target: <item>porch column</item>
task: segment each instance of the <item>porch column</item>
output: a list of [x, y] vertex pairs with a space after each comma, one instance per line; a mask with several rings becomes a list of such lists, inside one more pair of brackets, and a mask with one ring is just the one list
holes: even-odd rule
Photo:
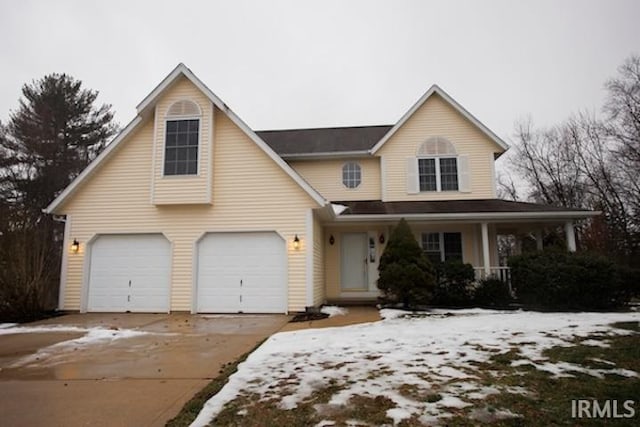
[[536, 246], [538, 251], [543, 251], [543, 237], [542, 230], [536, 230], [535, 232]]
[[483, 254], [483, 264], [485, 276], [487, 278], [490, 274], [490, 257], [489, 250], [488, 227], [488, 223], [481, 223], [482, 244]]
[[565, 232], [566, 236], [567, 250], [570, 252], [575, 252], [576, 250], [575, 230], [574, 229], [573, 221], [567, 221], [565, 224]]

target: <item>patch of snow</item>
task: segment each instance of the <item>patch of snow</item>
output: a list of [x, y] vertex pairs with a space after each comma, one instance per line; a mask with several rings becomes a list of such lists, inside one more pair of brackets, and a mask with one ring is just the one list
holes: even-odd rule
[[401, 422], [402, 420], [410, 418], [413, 414], [412, 412], [405, 409], [396, 407], [388, 410], [387, 409], [386, 416], [390, 418], [394, 421], [394, 425], [395, 425]]
[[598, 363], [599, 363], [611, 366], [615, 366], [616, 364], [613, 362], [599, 358], [589, 358], [587, 359]]
[[342, 307], [334, 306], [324, 306], [321, 308], [321, 312], [330, 316], [328, 317], [333, 317], [337, 315], [345, 315], [348, 313], [348, 309]]
[[413, 313], [412, 312], [403, 310], [395, 309], [381, 309], [379, 312], [381, 318], [385, 320], [400, 318], [404, 317], [409, 316]]
[[336, 204], [331, 204], [333, 211], [335, 215], [339, 215], [347, 209], [348, 207], [344, 205]]
[[17, 323], [0, 323], [0, 329], [11, 328], [17, 325]]
[[592, 346], [606, 348], [610, 347], [610, 346], [607, 342], [590, 339], [588, 339], [580, 342], [581, 345]]
[[511, 386], [504, 389], [507, 393], [516, 394], [526, 396], [533, 394], [530, 391], [523, 387], [519, 386]]
[[44, 364], [50, 366], [64, 360], [64, 355], [69, 352], [80, 347], [106, 343], [116, 340], [125, 339], [151, 334], [153, 333], [149, 332], [126, 329], [107, 329], [100, 327], [87, 328], [64, 327], [54, 328], [41, 328], [49, 332], [58, 332], [62, 330], [66, 332], [77, 332], [82, 331], [87, 333], [79, 338], [63, 341], [38, 350], [36, 353], [21, 358], [17, 360], [10, 365], [11, 368], [21, 367], [31, 364]]
[[88, 329], [74, 326], [58, 325], [53, 325], [49, 326], [40, 326], [24, 327], [18, 326], [14, 327], [10, 326], [5, 328], [0, 328], [0, 335], [16, 334], [29, 333], [54, 333], [58, 332], [62, 333], [67, 332], [73, 333], [74, 332], [83, 333], [88, 331]]
[[[191, 426], [205, 426], [221, 411], [224, 405], [240, 395], [255, 393], [264, 398], [286, 396], [282, 401], [282, 408], [293, 408], [316, 391], [332, 384], [340, 388], [329, 400], [328, 405], [345, 405], [352, 396], [386, 396], [396, 405], [388, 415], [396, 421], [409, 414], [432, 424], [451, 415], [451, 409], [472, 405], [466, 399], [483, 396], [502, 389], [483, 387], [474, 381], [478, 363], [490, 362], [492, 356], [516, 351], [518, 356], [510, 365], [517, 366], [528, 364], [557, 376], [580, 372], [595, 376], [613, 374], [637, 377], [637, 372], [619, 369], [593, 369], [565, 362], [553, 363], [541, 355], [544, 350], [556, 346], [572, 346], [577, 338], [600, 337], [605, 338], [634, 332], [611, 327], [614, 322], [640, 320], [640, 313], [547, 313], [475, 309], [465, 310], [435, 310], [416, 313], [384, 308], [381, 312], [382, 321], [335, 328], [302, 330], [278, 333], [272, 336], [249, 356], [219, 393], [207, 402]], [[399, 392], [402, 384], [415, 385], [421, 393], [410, 398]], [[440, 393], [443, 399], [435, 402], [426, 402], [428, 389]], [[495, 417], [514, 417], [519, 415], [504, 411], [494, 411], [486, 416]], [[329, 412], [322, 417], [330, 422]]]

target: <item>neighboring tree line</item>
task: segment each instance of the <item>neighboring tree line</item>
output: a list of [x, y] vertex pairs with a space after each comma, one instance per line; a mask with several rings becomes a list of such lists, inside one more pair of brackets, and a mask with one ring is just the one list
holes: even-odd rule
[[[537, 202], [574, 208], [584, 208], [602, 211], [602, 215], [581, 225], [578, 230], [578, 243], [580, 249], [604, 255], [621, 264], [636, 266], [640, 263], [640, 56], [632, 55], [619, 67], [618, 75], [606, 82], [607, 96], [600, 115], [585, 112], [578, 114], [555, 126], [544, 129], [535, 129], [530, 121], [519, 124], [517, 128], [517, 142], [513, 148], [514, 154], [510, 158], [510, 172], [517, 177], [515, 181], [510, 177], [500, 179], [502, 194], [517, 200], [521, 198]], [[558, 235], [548, 229], [547, 239], [552, 242]], [[516, 183], [523, 181], [528, 185], [524, 194]]]
[[17, 110], [10, 113], [7, 123], [0, 122], [0, 321], [31, 319], [56, 308], [59, 283], [64, 225], [60, 219], [41, 212], [99, 153], [117, 130], [112, 122], [113, 116], [110, 105], [95, 106], [98, 92], [82, 88], [82, 82], [64, 74], [51, 74], [23, 86]]

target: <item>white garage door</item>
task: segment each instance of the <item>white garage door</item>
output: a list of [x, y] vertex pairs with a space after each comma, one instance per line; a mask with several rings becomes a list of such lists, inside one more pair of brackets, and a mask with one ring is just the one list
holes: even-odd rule
[[98, 312], [169, 312], [169, 303], [171, 252], [170, 244], [165, 237], [159, 234], [141, 235], [103, 235], [98, 237], [91, 246], [88, 305], [86, 310]]
[[275, 232], [254, 232], [250, 233], [209, 233], [198, 244], [197, 312], [230, 313], [284, 313], [287, 309], [287, 289], [286, 252], [285, 241]]

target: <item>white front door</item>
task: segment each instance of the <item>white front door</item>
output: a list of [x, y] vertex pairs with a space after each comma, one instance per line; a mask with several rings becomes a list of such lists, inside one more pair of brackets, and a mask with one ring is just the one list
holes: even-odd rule
[[228, 313], [285, 313], [287, 309], [287, 266], [285, 241], [275, 232], [248, 232], [246, 233], [210, 233], [204, 236], [198, 244], [197, 296], [196, 307], [197, 312]]
[[171, 244], [162, 234], [142, 234], [140, 235], [101, 235], [91, 244], [90, 267], [87, 310], [95, 312], [168, 312], [171, 268]]
[[368, 236], [367, 233], [342, 233], [341, 256], [341, 286], [343, 290], [364, 290], [368, 289], [368, 278], [367, 240]]

